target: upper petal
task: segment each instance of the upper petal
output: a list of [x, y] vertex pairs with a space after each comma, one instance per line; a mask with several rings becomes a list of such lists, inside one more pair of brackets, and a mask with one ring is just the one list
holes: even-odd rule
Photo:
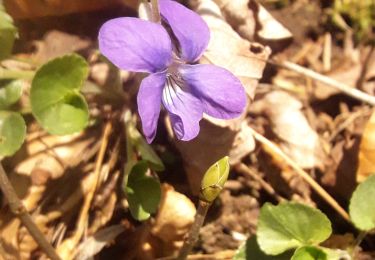
[[98, 38], [99, 42], [99, 48], [102, 54], [118, 67], [125, 70], [140, 72], [147, 72], [151, 73], [163, 70], [170, 62], [172, 55], [172, 47], [170, 38], [167, 32], [161, 25], [136, 18], [127, 17], [125, 18], [118, 18], [107, 21], [100, 29]]
[[205, 113], [213, 117], [221, 119], [229, 119], [239, 117], [243, 112], [247, 103], [247, 97], [244, 88], [238, 78], [226, 69], [212, 65], [203, 64], [199, 65], [180, 65], [179, 72], [185, 81], [190, 87], [193, 94], [202, 101], [203, 108]]
[[174, 34], [178, 40], [181, 48], [181, 55], [184, 60], [189, 62], [193, 62], [199, 59], [207, 47], [210, 37], [210, 32], [208, 27], [204, 20], [196, 13], [187, 8], [180, 4], [174, 1], [168, 0], [159, 0], [159, 4], [160, 10], [162, 16], [170, 26]]
[[159, 116], [162, 97], [162, 93], [165, 82], [166, 77], [165, 73], [154, 73], [143, 79], [140, 86], [137, 98], [138, 110], [141, 119], [143, 131], [144, 134], [148, 143], [152, 142], [156, 134], [158, 120]]
[[194, 138], [198, 135], [200, 129], [199, 122], [202, 118], [203, 114], [203, 109], [200, 100], [195, 97], [190, 93], [181, 89], [180, 87], [172, 86], [167, 84], [163, 90], [163, 96], [162, 98], [163, 104], [169, 113], [173, 129], [178, 139], [185, 141], [188, 141]]

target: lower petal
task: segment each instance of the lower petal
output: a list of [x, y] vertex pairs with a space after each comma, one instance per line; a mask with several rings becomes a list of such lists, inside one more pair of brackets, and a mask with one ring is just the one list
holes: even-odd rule
[[238, 78], [226, 69], [212, 65], [200, 64], [202, 65], [183, 65], [179, 67], [179, 72], [191, 89], [191, 91], [195, 96], [201, 100], [203, 107], [203, 112], [210, 116], [221, 119], [231, 119], [240, 116], [243, 112], [247, 103], [247, 97], [244, 88]]
[[140, 86], [137, 98], [138, 110], [141, 119], [143, 131], [144, 134], [148, 143], [152, 142], [156, 134], [158, 120], [160, 112], [160, 108], [162, 97], [163, 88], [165, 84], [166, 77], [165, 73], [154, 73], [143, 79]]
[[202, 105], [200, 100], [195, 97], [190, 93], [182, 90], [181, 88], [177, 87], [166, 86], [163, 91], [163, 99], [162, 97], [163, 104], [169, 113], [173, 129], [178, 139], [185, 141], [189, 141], [196, 137], [199, 133], [200, 127], [199, 122], [202, 118], [203, 114], [203, 110]]

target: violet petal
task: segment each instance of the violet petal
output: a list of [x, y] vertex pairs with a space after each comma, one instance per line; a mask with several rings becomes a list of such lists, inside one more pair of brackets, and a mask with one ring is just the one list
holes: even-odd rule
[[165, 69], [171, 60], [172, 54], [172, 47], [170, 38], [167, 32], [161, 25], [135, 18], [127, 17], [125, 18], [118, 18], [107, 21], [100, 29], [98, 38], [99, 42], [99, 48], [102, 54], [118, 67], [125, 70], [140, 72], [146, 72], [153, 73]]
[[144, 134], [148, 143], [152, 142], [156, 134], [158, 120], [159, 116], [162, 97], [163, 88], [165, 84], [166, 77], [166, 73], [154, 73], [143, 79], [141, 83], [137, 97], [138, 111], [141, 119], [143, 131]]
[[160, 10], [162, 16], [170, 26], [174, 34], [178, 40], [181, 48], [181, 56], [185, 61], [190, 62], [194, 62], [198, 60], [203, 53], [207, 47], [210, 37], [210, 32], [208, 27], [204, 20], [196, 13], [187, 8], [180, 4], [174, 1], [168, 0], [159, 0], [159, 4]]
[[185, 141], [188, 141], [194, 138], [198, 135], [200, 129], [199, 122], [202, 118], [203, 114], [203, 109], [200, 100], [195, 97], [190, 93], [179, 88], [181, 87], [168, 85], [164, 87], [162, 100], [165, 107], [169, 113], [173, 129], [178, 139]]
[[204, 64], [198, 65], [182, 65], [179, 67], [179, 71], [184, 80], [190, 87], [193, 94], [202, 101], [203, 108], [203, 112], [213, 117], [221, 119], [229, 119], [239, 117], [243, 112], [247, 103], [247, 97], [244, 88], [238, 78], [226, 69], [217, 66]]

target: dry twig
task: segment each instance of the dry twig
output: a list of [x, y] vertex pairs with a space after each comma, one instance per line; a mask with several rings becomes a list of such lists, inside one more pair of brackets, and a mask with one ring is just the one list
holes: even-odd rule
[[305, 76], [321, 82], [334, 88], [339, 90], [349, 96], [361, 101], [369, 104], [373, 106], [375, 105], [375, 97], [370, 95], [355, 88], [342, 83], [324, 75], [318, 73], [312, 70], [306, 68], [294, 63], [287, 61], [280, 62], [274, 61], [269, 61], [269, 63], [285, 68], [292, 71], [296, 72]]
[[346, 220], [350, 223], [350, 218], [347, 212], [339, 205], [337, 201], [318, 184], [314, 179], [295, 162], [287, 155], [275, 144], [262, 135], [255, 131], [254, 129], [250, 128], [251, 131], [255, 139], [272, 150], [276, 154], [282, 158], [285, 162], [295, 170], [297, 174], [301, 176], [324, 200], [333, 208]]
[[60, 260], [60, 258], [53, 247], [47, 240], [43, 234], [35, 223], [23, 204], [17, 195], [9, 180], [1, 163], [0, 164], [0, 187], [4, 195], [8, 202], [10, 209], [15, 216], [19, 217], [22, 223], [27, 229], [31, 235], [40, 247], [47, 255], [50, 259], [55, 260]]

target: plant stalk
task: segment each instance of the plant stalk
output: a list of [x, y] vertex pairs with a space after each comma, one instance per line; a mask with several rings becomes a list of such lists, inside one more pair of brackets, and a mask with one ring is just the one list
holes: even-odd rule
[[5, 197], [8, 202], [11, 212], [21, 220], [22, 224], [26, 227], [30, 234], [34, 239], [40, 247], [46, 254], [50, 259], [55, 260], [62, 260], [58, 255], [55, 250], [52, 246], [47, 240], [43, 234], [35, 223], [16, 193], [8, 178], [6, 173], [0, 161], [0, 188]]
[[177, 258], [177, 260], [185, 260], [192, 249], [194, 245], [198, 239], [200, 228], [201, 228], [203, 224], [209, 208], [211, 204], [202, 200], [199, 200], [198, 208], [196, 213], [194, 222], [192, 226], [189, 231], [188, 235], [186, 238]]
[[35, 73], [34, 71], [30, 71], [14, 70], [9, 70], [1, 68], [0, 69], [0, 79], [23, 79], [30, 80], [34, 77]]
[[161, 18], [159, 8], [158, 0], [151, 0], [152, 12], [152, 16], [153, 22], [157, 23], [161, 23]]

